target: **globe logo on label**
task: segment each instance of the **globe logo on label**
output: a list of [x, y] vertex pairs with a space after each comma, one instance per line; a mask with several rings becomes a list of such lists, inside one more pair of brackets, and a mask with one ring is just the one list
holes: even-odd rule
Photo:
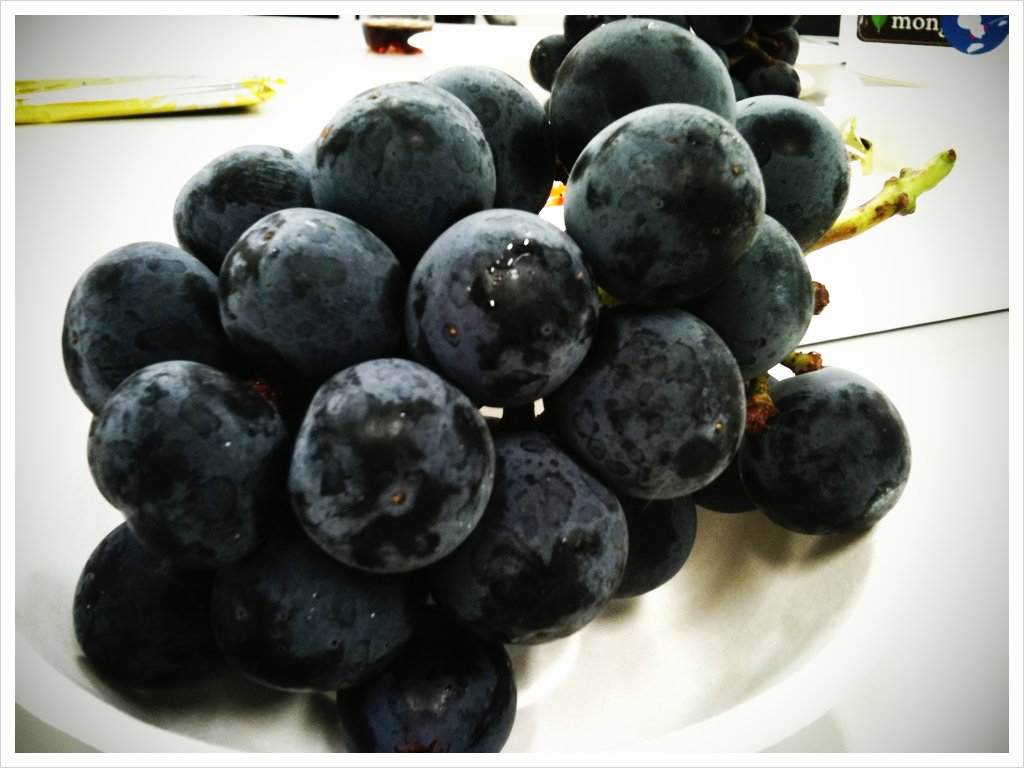
[[971, 55], [987, 53], [998, 47], [1007, 37], [1009, 28], [1008, 16], [953, 15], [942, 17], [942, 31], [951, 46], [960, 51]]

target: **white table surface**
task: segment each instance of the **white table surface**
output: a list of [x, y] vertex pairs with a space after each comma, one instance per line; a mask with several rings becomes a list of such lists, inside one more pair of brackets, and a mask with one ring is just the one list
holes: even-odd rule
[[[908, 422], [914, 448], [913, 478], [898, 509], [914, 515], [915, 535], [895, 590], [901, 607], [884, 633], [883, 653], [826, 714], [767, 750], [791, 752], [1008, 752], [1020, 754], [1019, 727], [1011, 728], [1011, 715], [1020, 713], [1019, 608], [1019, 517], [1010, 517], [1011, 501], [1020, 502], [1018, 478], [1011, 487], [1009, 447], [1019, 459], [1020, 416], [1019, 377], [1020, 317], [1009, 310], [1021, 277], [1009, 256], [1009, 205], [1001, 205], [998, 190], [1020, 183], [1007, 164], [1006, 60], [993, 66], [989, 91], [975, 93], [973, 119], [941, 119], [943, 107], [961, 96], [961, 83], [940, 89], [868, 86], [846, 79], [823, 107], [835, 118], [855, 111], [874, 130], [880, 170], [891, 173], [893, 163], [915, 164], [950, 146], [961, 156], [949, 180], [921, 200], [918, 212], [857, 239], [809, 256], [812, 272], [833, 291], [833, 304], [813, 324], [806, 341], [831, 364], [863, 371], [889, 394]], [[59, 369], [22, 341], [36, 339], [27, 329], [46, 328], [55, 346], [64, 303], [78, 274], [100, 254], [131, 240], [174, 241], [169, 204], [193, 171], [222, 151], [250, 142], [302, 149], [347, 97], [383, 81], [420, 78], [454, 63], [483, 63], [504, 69], [544, 98], [528, 74], [529, 53], [537, 39], [559, 27], [560, 17], [523, 17], [518, 27], [452, 26], [424, 35], [422, 57], [374, 56], [364, 51], [358, 26], [337, 20], [245, 17], [21, 17], [15, 23], [17, 79], [122, 74], [259, 74], [286, 78], [287, 84], [274, 99], [253, 112], [25, 126], [3, 130], [15, 140], [16, 212], [5, 201], [4, 222], [16, 224], [17, 387], [52, 388], [55, 397], [67, 397]], [[16, 735], [20, 751], [76, 751], [85, 747], [18, 706]], [[817, 52], [807, 65], [824, 83], [835, 51]], [[997, 203], [977, 193], [993, 188]], [[856, 188], [874, 192], [872, 178]]]

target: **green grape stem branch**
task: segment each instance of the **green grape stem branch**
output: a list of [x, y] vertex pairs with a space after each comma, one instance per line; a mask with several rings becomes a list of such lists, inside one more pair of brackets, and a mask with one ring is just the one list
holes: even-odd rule
[[[938, 185], [952, 170], [957, 157], [954, 148], [939, 153], [920, 169], [903, 168], [897, 175], [886, 180], [880, 192], [866, 202], [843, 213], [819, 241], [805, 250], [806, 255], [831, 244], [852, 238], [896, 215], [906, 215], [915, 212], [918, 196]], [[768, 391], [769, 374], [765, 373], [747, 382], [747, 412], [746, 431], [757, 432], [765, 429], [777, 410]], [[824, 367], [820, 353], [793, 350], [779, 362], [797, 375]], [[823, 285], [815, 283], [816, 315], [828, 302], [828, 294]]]
[[955, 150], [951, 149], [939, 153], [919, 169], [904, 168], [900, 170], [899, 175], [886, 179], [880, 192], [868, 201], [843, 213], [818, 242], [806, 249], [807, 254], [831, 244], [852, 238], [896, 215], [906, 215], [915, 212], [918, 196], [938, 185], [951, 171], [957, 158]]

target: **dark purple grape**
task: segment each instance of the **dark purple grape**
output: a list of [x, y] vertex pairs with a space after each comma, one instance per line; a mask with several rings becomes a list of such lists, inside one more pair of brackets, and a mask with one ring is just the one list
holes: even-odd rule
[[576, 45], [585, 36], [608, 21], [608, 17], [601, 15], [566, 15], [563, 19], [563, 32], [564, 36], [571, 47]]
[[893, 508], [906, 486], [911, 466], [911, 448], [906, 428], [896, 407], [876, 385], [856, 373], [832, 367], [781, 379], [769, 388], [778, 413], [763, 431], [745, 434], [738, 456], [740, 476], [751, 499], [766, 516], [787, 529], [808, 534], [848, 533], [868, 529]]
[[218, 571], [213, 588], [212, 616], [215, 636], [229, 662], [247, 676], [268, 687], [287, 691], [331, 692], [363, 682], [384, 668], [411, 636], [417, 616], [427, 597], [423, 583], [403, 574], [375, 574], [353, 569], [328, 556], [298, 529], [284, 529], [253, 554]]
[[750, 94], [745, 85], [739, 80], [734, 77], [732, 79], [737, 101], [747, 98], [751, 95]]
[[605, 310], [590, 354], [565, 385], [544, 401], [558, 432], [572, 454], [616, 492], [643, 498], [671, 498], [687, 495], [709, 483], [724, 469], [736, 452], [745, 424], [745, 392], [737, 363], [725, 343], [704, 321], [681, 309], [644, 309], [626, 306]]
[[114, 389], [126, 376], [150, 364], [170, 360], [192, 360], [228, 371], [236, 369], [235, 356], [217, 313], [217, 277], [206, 265], [182, 249], [160, 242], [136, 242], [114, 249], [89, 266], [76, 283], [66, 305], [61, 339], [64, 368], [74, 391], [91, 412], [96, 413]]
[[589, 347], [597, 319], [599, 305], [596, 287], [578, 244], [565, 233], [536, 214], [510, 209], [494, 209], [467, 216], [442, 234], [428, 249], [411, 277], [405, 314], [406, 336], [414, 357], [448, 377], [478, 404], [510, 406], [529, 404], [553, 390], [577, 367]]
[[402, 319], [407, 279], [397, 259], [381, 240], [364, 227], [338, 214], [311, 208], [291, 208], [269, 214], [247, 230], [228, 253], [219, 276], [219, 306], [224, 329], [236, 348], [264, 375], [311, 394], [329, 376], [346, 367], [366, 360], [396, 354], [403, 336]]
[[769, 60], [758, 53], [759, 49], [751, 47], [751, 43], [745, 37], [745, 40], [722, 48], [728, 61], [728, 69], [731, 80], [742, 83], [746, 76], [755, 68], [766, 64]]
[[480, 522], [462, 546], [428, 570], [434, 600], [452, 610], [461, 622], [482, 636], [505, 643], [539, 643], [571, 635], [595, 618], [610, 600], [621, 579], [627, 556], [627, 528], [621, 505], [613, 495], [545, 435], [521, 430], [495, 437], [496, 471], [490, 502]]
[[519, 209], [535, 213], [543, 208], [550, 193], [555, 167], [554, 149], [544, 109], [534, 96], [520, 82], [501, 70], [482, 66], [458, 66], [444, 69], [426, 78], [424, 82], [450, 92], [466, 104], [480, 121], [485, 136], [492, 150], [496, 176], [496, 189], [493, 207]]
[[[738, 513], [756, 511], [756, 506], [747, 493], [739, 473], [739, 450], [723, 471], [710, 483], [694, 492], [693, 499], [698, 506], [710, 511], [720, 513]], [[773, 376], [767, 375], [768, 385], [773, 384], [778, 380]]]
[[328, 122], [317, 140], [311, 184], [316, 207], [338, 213], [368, 228], [388, 245], [406, 270], [410, 272], [431, 242], [452, 224], [470, 213], [492, 207], [495, 194], [495, 170], [493, 156], [479, 120], [463, 102], [443, 89], [418, 82], [392, 82], [365, 91], [346, 102]]
[[722, 61], [724, 65], [728, 68], [729, 64], [729, 59], [728, 54], [724, 48], [719, 46], [712, 45], [711, 48], [715, 53]]
[[[667, 15], [645, 14], [634, 14], [625, 17], [628, 18], [642, 18], [656, 20], [674, 24], [686, 30], [690, 31], [689, 17], [684, 15]], [[622, 17], [605, 17], [609, 20]]]
[[485, 639], [461, 626], [448, 612], [436, 606], [425, 606], [409, 641], [384, 670], [360, 685], [337, 692], [339, 720], [349, 751], [383, 753], [433, 752], [442, 753], [468, 753], [499, 752], [509, 736], [515, 716], [517, 696], [515, 679], [509, 655], [501, 643]]
[[746, 76], [742, 82], [751, 96], [773, 94], [795, 98], [799, 98], [801, 91], [801, 81], [798, 73], [793, 66], [780, 59], [768, 65], [755, 67]]
[[724, 278], [756, 238], [764, 214], [765, 194], [756, 159], [747, 143], [729, 122], [706, 109], [688, 104], [658, 104], [626, 115], [602, 130], [586, 147], [572, 171], [566, 188], [564, 211], [566, 231], [578, 243], [594, 270], [598, 285], [620, 300], [643, 305], [676, 306], [706, 291]]
[[845, 206], [850, 187], [850, 170], [847, 150], [839, 129], [816, 107], [802, 100], [779, 95], [762, 95], [749, 97], [738, 103], [737, 129], [749, 145], [760, 168], [765, 190], [765, 212], [787, 228], [803, 250], [813, 245], [833, 224]]
[[204, 262], [216, 274], [228, 250], [248, 227], [267, 214], [280, 209], [313, 205], [308, 164], [289, 150], [268, 145], [245, 145], [219, 155], [198, 171], [180, 190], [174, 205], [173, 220], [176, 237], [183, 248]]
[[752, 20], [752, 16], [736, 15], [688, 15], [688, 19], [691, 30], [699, 37], [711, 45], [724, 46], [735, 42], [742, 38], [750, 28]]
[[326, 381], [313, 398], [296, 438], [290, 470], [289, 489], [292, 507], [309, 536], [331, 556], [354, 567], [377, 572], [409, 571], [426, 566], [449, 553], [469, 535], [485, 509], [493, 480], [494, 464], [493, 444], [481, 414], [468, 398], [433, 372], [410, 360], [381, 358], [347, 368]]
[[80, 574], [73, 597], [73, 618], [75, 637], [90, 665], [114, 685], [145, 689], [206, 681], [224, 672], [228, 666], [216, 643], [210, 618], [213, 571], [178, 568], [155, 556], [135, 538], [125, 522], [107, 534], [91, 553]]
[[532, 78], [543, 90], [550, 91], [558, 69], [564, 59], [572, 47], [563, 34], [558, 33], [545, 36], [537, 42], [532, 51], [529, 62], [529, 67]]
[[203, 364], [186, 361], [169, 361], [148, 366], [125, 378], [93, 418], [88, 439], [88, 462], [93, 478], [104, 497], [125, 516], [134, 533], [150, 551], [182, 567], [215, 568], [237, 560], [256, 549], [268, 535], [279, 512], [287, 464], [288, 433], [276, 409], [249, 384]]
[[628, 555], [623, 577], [615, 594], [616, 598], [634, 597], [649, 592], [666, 583], [680, 571], [688, 559], [693, 548], [697, 531], [697, 516], [693, 498], [688, 496], [665, 500], [652, 500], [638, 499], [620, 494], [618, 497], [625, 513], [628, 530]]
[[737, 454], [722, 472], [710, 483], [702, 488], [695, 491], [692, 497], [697, 505], [710, 511], [722, 513], [738, 513], [754, 511], [756, 507], [744, 488], [739, 474]]
[[811, 274], [800, 246], [783, 226], [769, 216], [765, 216], [759, 233], [750, 248], [721, 282], [683, 307], [709, 324], [729, 347], [739, 365], [741, 377], [747, 380], [767, 371], [797, 346], [804, 337], [814, 312], [814, 289]]
[[706, 108], [731, 123], [735, 120], [735, 98], [728, 70], [709, 45], [690, 32], [675, 24], [644, 18], [628, 18], [607, 23], [590, 33], [571, 50], [559, 68], [551, 90], [550, 118], [556, 153], [563, 166], [570, 168], [589, 141], [606, 126], [621, 117], [644, 107], [665, 103], [686, 103]]
[[801, 93], [801, 85], [798, 72], [794, 68], [800, 49], [800, 36], [792, 27], [785, 27], [776, 32], [764, 33], [753, 29], [737, 42], [724, 46], [738, 101], [750, 95], [775, 94], [798, 98]]

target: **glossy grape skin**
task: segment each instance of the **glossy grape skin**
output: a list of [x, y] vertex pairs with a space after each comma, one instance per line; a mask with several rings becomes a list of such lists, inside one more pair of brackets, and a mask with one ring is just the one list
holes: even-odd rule
[[169, 361], [146, 366], [124, 380], [92, 419], [88, 439], [88, 465], [97, 486], [105, 498], [125, 516], [134, 533], [152, 552], [181, 567], [216, 568], [237, 560], [259, 547], [273, 525], [286, 470], [288, 433], [276, 409], [244, 381], [197, 362]]
[[219, 276], [218, 297], [223, 326], [232, 343], [263, 374], [311, 392], [336, 371], [366, 360], [396, 354], [401, 341], [406, 277], [397, 259], [382, 241], [361, 225], [335, 213], [309, 208], [291, 208], [269, 214], [251, 226], [229, 251]]
[[226, 658], [239, 672], [268, 687], [294, 692], [331, 692], [361, 683], [384, 668], [411, 636], [419, 610], [427, 600], [423, 584], [404, 574], [373, 574], [351, 568], [326, 555], [299, 528], [284, 528], [261, 548], [243, 560], [218, 570], [214, 583], [211, 614], [215, 636]]
[[760, 168], [765, 190], [765, 212], [780, 222], [794, 237], [802, 249], [810, 247], [828, 230], [842, 211], [849, 193], [850, 175], [848, 155], [840, 132], [819, 109], [803, 101], [780, 95], [750, 96], [738, 104], [737, 128], [750, 146]]
[[73, 599], [73, 625], [76, 639], [89, 664], [107, 680], [118, 686], [147, 689], [202, 682], [222, 674], [228, 666], [216, 643], [210, 618], [211, 594], [214, 575], [212, 571], [178, 568], [155, 556], [137, 540], [126, 523], [121, 523], [107, 534], [92, 551], [78, 578]]
[[288, 483], [292, 507], [309, 536], [330, 555], [353, 567], [375, 572], [402, 572], [422, 568], [449, 553], [465, 539], [483, 514], [494, 478], [494, 448], [482, 415], [464, 394], [425, 367], [405, 359], [379, 359], [347, 368], [329, 379], [315, 394], [295, 440]]
[[327, 123], [317, 140], [311, 182], [315, 206], [346, 216], [370, 229], [389, 246], [409, 274], [430, 243], [451, 224], [469, 214], [493, 206], [496, 186], [493, 155], [478, 119], [464, 103], [443, 89], [419, 82], [392, 82], [367, 90], [346, 102]]
[[562, 33], [554, 33], [541, 38], [535, 45], [531, 53], [529, 64], [531, 76], [536, 83], [546, 91], [550, 91], [557, 71], [565, 57], [573, 46]]
[[423, 82], [443, 89], [453, 94], [469, 107], [479, 120], [492, 151], [495, 166], [496, 188], [493, 207], [519, 209], [536, 213], [544, 207], [550, 192], [555, 166], [554, 150], [544, 109], [534, 96], [518, 80], [498, 69], [481, 66], [459, 66], [444, 69], [426, 78]]
[[787, 529], [808, 534], [847, 533], [869, 529], [895, 505], [908, 481], [912, 459], [908, 432], [896, 407], [877, 386], [858, 374], [831, 366], [780, 380], [769, 388], [778, 412], [764, 431], [745, 435], [738, 456], [740, 476], [751, 499], [766, 516]]
[[721, 338], [702, 320], [679, 308], [653, 309], [618, 307], [604, 311], [591, 353], [565, 385], [544, 401], [558, 432], [572, 454], [616, 492], [643, 498], [662, 499], [689, 495], [719, 475], [737, 451], [745, 421], [745, 392], [737, 363]]
[[622, 579], [615, 593], [615, 598], [630, 598], [649, 592], [665, 584], [681, 570], [691, 554], [697, 534], [697, 516], [693, 497], [686, 496], [665, 500], [644, 500], [620, 494], [619, 499], [626, 517], [629, 544], [627, 561]]
[[448, 377], [478, 404], [498, 406], [526, 405], [555, 389], [579, 364], [591, 344], [599, 309], [597, 289], [581, 251], [573, 239], [536, 214], [508, 209], [494, 209], [471, 215], [451, 227], [431, 245], [411, 277], [405, 311], [406, 335], [414, 357]]
[[462, 546], [427, 570], [434, 601], [449, 608], [471, 630], [487, 638], [507, 643], [534, 644], [568, 636], [594, 619], [612, 597], [625, 567], [628, 543], [625, 519], [618, 499], [543, 434], [524, 430], [500, 434], [495, 438], [496, 472], [491, 498], [483, 517]]
[[570, 169], [587, 143], [608, 124], [633, 111], [659, 103], [688, 103], [706, 108], [733, 123], [736, 115], [735, 96], [727, 69], [708, 44], [676, 24], [643, 18], [626, 18], [606, 23], [583, 38], [568, 54], [558, 69], [551, 91], [550, 117], [556, 152], [563, 166]]
[[798, 346], [810, 324], [814, 310], [814, 289], [811, 274], [802, 250], [785, 228], [769, 216], [765, 216], [760, 230], [752, 245], [724, 279], [710, 290], [685, 305], [686, 309], [707, 322], [726, 343], [739, 364], [741, 377], [747, 380], [767, 371]]
[[217, 279], [210, 269], [190, 254], [170, 244], [144, 241], [117, 247], [90, 265], [76, 283], [66, 305], [61, 338], [63, 361], [70, 384], [87, 408], [95, 414], [116, 386], [130, 374], [150, 364], [173, 359], [193, 360], [230, 371], [236, 366], [235, 354], [221, 325], [217, 309]]
[[652, 306], [675, 306], [701, 294], [723, 279], [754, 241], [764, 216], [765, 192], [754, 155], [740, 134], [726, 120], [703, 108], [686, 104], [661, 104], [635, 111], [606, 127], [587, 146], [572, 170], [566, 189], [564, 207], [566, 232], [578, 243], [593, 268], [598, 284], [613, 296], [626, 302]]
[[267, 214], [284, 208], [313, 206], [308, 164], [290, 150], [270, 145], [245, 145], [222, 153], [201, 168], [181, 188], [174, 204], [173, 221], [176, 236], [183, 249], [195, 255], [216, 274], [219, 270], [227, 251], [248, 227]]
[[385, 669], [359, 686], [339, 691], [336, 697], [340, 723], [349, 751], [391, 753], [420, 752], [470, 753], [499, 752], [510, 734], [515, 715], [517, 697], [516, 684], [510, 658], [502, 643], [484, 639], [461, 626], [446, 610], [428, 604], [419, 617], [413, 635], [397, 657]]

